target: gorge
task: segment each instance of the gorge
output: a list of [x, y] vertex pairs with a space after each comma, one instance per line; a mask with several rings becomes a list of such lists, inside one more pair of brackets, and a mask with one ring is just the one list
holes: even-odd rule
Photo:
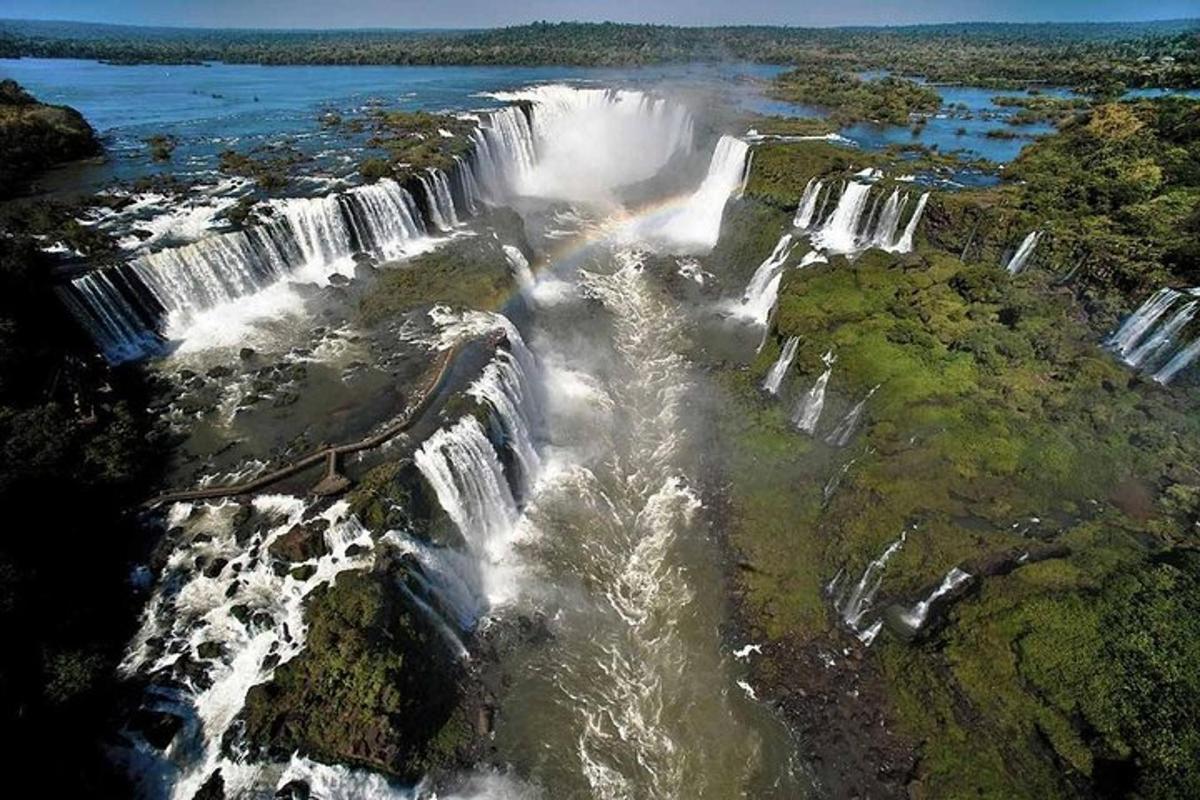
[[[930, 149], [870, 147], [815, 121], [769, 114], [737, 65], [698, 77], [627, 72], [603, 76], [406, 67], [388, 74], [403, 111], [358, 95], [296, 105], [307, 121], [204, 115], [164, 124], [180, 154], [164, 173], [139, 125], [101, 130], [118, 170], [144, 173], [67, 201], [53, 189], [6, 209], [7, 248], [20, 240], [47, 277], [37, 313], [73, 330], [67, 365], [31, 382], [63, 405], [48, 422], [85, 439], [63, 455], [101, 473], [105, 458], [142, 462], [111, 497], [128, 532], [125, 626], [113, 632], [100, 743], [123, 788], [141, 797], [602, 798], [1017, 797], [1180, 796], [1197, 785], [1196, 623], [1200, 592], [1194, 523], [1200, 516], [1200, 425], [1195, 421], [1196, 251], [1185, 239], [1196, 218], [1200, 102], [1184, 97], [1095, 101], [976, 184], [977, 163]], [[0, 415], [13, 461], [40, 465], [40, 416]], [[291, 142], [250, 146], [217, 138], [270, 137], [256, 126], [288, 128]], [[88, 662], [81, 655], [54, 673], [63, 693]]]

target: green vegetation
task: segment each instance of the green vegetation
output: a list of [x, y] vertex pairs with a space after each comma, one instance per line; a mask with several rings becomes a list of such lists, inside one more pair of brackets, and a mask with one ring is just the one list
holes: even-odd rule
[[348, 572], [339, 576], [332, 587], [319, 587], [306, 605], [307, 634], [304, 652], [277, 669], [272, 681], [251, 689], [242, 715], [246, 738], [256, 756], [284, 760], [297, 750], [320, 761], [364, 766], [414, 782], [436, 767], [453, 764], [459, 747], [468, 747], [474, 733], [460, 706], [461, 667], [440, 636], [424, 619], [414, 614], [392, 582], [399, 578], [383, 573]]
[[265, 192], [277, 192], [288, 187], [295, 168], [311, 160], [289, 143], [280, 143], [256, 148], [250, 155], [231, 150], [223, 151], [220, 155], [219, 170], [224, 173], [253, 179], [259, 189]]
[[[499, 240], [491, 237], [476, 236], [451, 242], [433, 251], [382, 269], [360, 302], [357, 316], [362, 324], [373, 325], [409, 310], [441, 303], [453, 306], [477, 309], [496, 309], [511, 296], [515, 289], [513, 277]], [[492, 222], [518, 232], [522, 230], [521, 219], [513, 211], [500, 210], [493, 212]]]
[[907, 125], [911, 115], [936, 112], [941, 107], [941, 98], [934, 89], [902, 78], [891, 77], [863, 80], [852, 74], [797, 69], [781, 74], [774, 79], [769, 91], [771, 96], [787, 101], [824, 107], [831, 110], [831, 119], [840, 126], [863, 120], [901, 125]]
[[1032, 229], [1047, 231], [1039, 245], [1035, 260], [1070, 280], [1099, 330], [1110, 330], [1117, 317], [1164, 283], [1200, 283], [1200, 145], [1200, 103], [1182, 98], [1165, 98], [1160, 100], [1100, 105], [1085, 115], [1067, 120], [1058, 134], [1031, 143], [1005, 171], [1011, 182], [997, 191], [934, 195], [925, 229], [939, 247], [974, 260], [999, 262], [1002, 253]]
[[[1145, 385], [1096, 345], [1100, 335], [1158, 284], [1195, 279], [1196, 102], [1164, 100], [1101, 106], [1026, 149], [1011, 169], [1012, 182], [990, 190], [934, 194], [916, 253], [902, 257], [876, 251], [786, 273], [767, 344], [748, 369], [718, 373], [729, 395], [717, 422], [730, 459], [731, 541], [738, 552], [742, 612], [773, 654], [756, 668], [767, 685], [805, 683], [788, 660], [838, 636], [823, 586], [843, 567], [854, 579], [906, 525], [917, 525], [887, 568], [876, 607], [914, 604], [955, 565], [977, 576], [969, 594], [935, 615], [917, 641], [885, 632], [869, 652], [870, 679], [880, 682], [893, 735], [919, 744], [919, 762], [907, 789], [916, 797], [1192, 796], [1200, 782], [1199, 639], [1200, 561], [1195, 556], [1200, 474], [1190, 467], [1200, 453], [1200, 431], [1192, 398]], [[725, 239], [711, 258], [728, 263], [739, 248], [747, 271], [786, 228], [786, 217], [810, 177], [844, 175], [878, 161], [810, 142], [760, 145], [744, 200], [728, 211], [736, 229], [757, 218], [766, 229]], [[827, 348], [837, 355], [819, 435], [878, 384], [867, 406], [868, 421], [852, 445], [840, 450], [790, 428], [791, 403], [814, 381]], [[787, 337], [800, 337], [788, 403], [762, 396], [757, 386]], [[1000, 266], [1001, 254], [1034, 227], [1049, 231], [1036, 266], [1014, 280]], [[1058, 548], [1050, 559], [1021, 566], [1013, 555], [1050, 544]], [[827, 500], [821, 490], [853, 459]]]
[[0, 164], [0, 199], [16, 194], [26, 181], [37, 173], [53, 165], [100, 154], [101, 148], [93, 130], [78, 112], [68, 107], [47, 105], [38, 102], [13, 80], [0, 81]]
[[0, 539], [0, 629], [5, 640], [0, 661], [0, 721], [10, 759], [52, 772], [63, 790], [123, 797], [129, 792], [113, 774], [101, 747], [118, 692], [116, 666], [136, 620], [137, 600], [127, 586], [130, 563], [141, 556], [140, 524], [127, 513], [146, 493], [161, 463], [161, 443], [152, 433], [142, 376], [137, 370], [111, 371], [101, 365], [53, 292], [50, 268], [33, 238], [0, 223], [0, 506], [5, 509], [5, 533]]
[[145, 140], [152, 159], [159, 162], [166, 162], [170, 160], [177, 145], [177, 141], [174, 136], [159, 134], [155, 134]]
[[433, 167], [448, 171], [454, 166], [454, 156], [465, 156], [470, 152], [472, 123], [449, 115], [376, 109], [372, 109], [369, 115], [373, 128], [373, 134], [367, 145], [387, 152], [387, 160], [372, 158], [361, 164], [360, 171], [368, 181], [381, 177], [403, 175]]
[[555, 64], [600, 66], [742, 60], [852, 73], [872, 69], [887, 69], [899, 74], [922, 75], [933, 81], [1004, 87], [1043, 83], [1095, 88], [1122, 86], [1195, 86], [1200, 75], [1194, 20], [1142, 23], [1072, 24], [1017, 24], [975, 23], [884, 28], [680, 27], [602, 23], [543, 23], [491, 30], [423, 32], [364, 30], [334, 31], [201, 30], [97, 25], [65, 22], [9, 21], [0, 23], [0, 57], [32, 56], [100, 59], [116, 63], [196, 63], [209, 60], [271, 64]]

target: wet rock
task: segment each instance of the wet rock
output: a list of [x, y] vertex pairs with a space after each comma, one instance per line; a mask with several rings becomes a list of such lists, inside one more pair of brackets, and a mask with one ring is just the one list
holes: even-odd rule
[[227, 377], [233, 374], [232, 368], [224, 365], [220, 365], [210, 368], [206, 373], [206, 377], [215, 379]]
[[248, 360], [254, 357], [256, 353], [255, 348], [247, 347], [242, 347], [239, 352], [239, 358], [242, 360]]
[[324, 532], [329, 523], [323, 520], [315, 520], [305, 523], [298, 524], [272, 542], [268, 550], [273, 557], [292, 563], [307, 561], [330, 553], [325, 541]]
[[197, 654], [201, 659], [212, 660], [220, 658], [224, 651], [224, 647], [220, 643], [212, 641], [206, 641], [197, 646]]
[[203, 575], [208, 578], [213, 579], [218, 577], [228, 563], [228, 559], [222, 558], [216, 558], [204, 568]]
[[349, 558], [353, 558], [365, 552], [367, 548], [365, 546], [357, 544], [350, 544], [345, 551], [345, 555]]
[[281, 800], [310, 800], [311, 794], [311, 790], [308, 784], [303, 781], [297, 779], [289, 782], [280, 787], [274, 795]]
[[248, 625], [250, 620], [251, 614], [249, 607], [244, 604], [234, 605], [230, 610], [230, 615], [244, 625]]
[[182, 726], [183, 720], [176, 715], [149, 709], [139, 709], [134, 714], [129, 726], [133, 730], [138, 731], [148, 743], [160, 750], [165, 750], [170, 744]]
[[240, 398], [238, 402], [238, 408], [248, 408], [262, 401], [264, 398], [256, 393], [248, 393]]
[[224, 787], [224, 782], [220, 770], [216, 770], [209, 777], [193, 797], [193, 800], [224, 800], [225, 796]]
[[296, 580], [301, 582], [309, 580], [317, 571], [317, 566], [309, 564], [297, 567], [291, 571], [291, 577]]
[[299, 393], [287, 389], [276, 394], [272, 401], [272, 406], [276, 408], [286, 407], [295, 404], [299, 399]]

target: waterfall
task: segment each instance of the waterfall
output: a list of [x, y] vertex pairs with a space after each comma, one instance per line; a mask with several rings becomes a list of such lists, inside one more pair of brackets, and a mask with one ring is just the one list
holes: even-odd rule
[[1166, 364], [1153, 375], [1153, 379], [1160, 384], [1166, 385], [1180, 372], [1190, 365], [1200, 353], [1200, 338], [1197, 338], [1174, 354]]
[[534, 483], [542, 464], [534, 446], [534, 430], [537, 405], [530, 379], [521, 361], [512, 353], [498, 348], [494, 358], [485, 368], [481, 376], [467, 391], [469, 395], [487, 404], [496, 415], [501, 424], [504, 441], [511, 449], [520, 467], [523, 488], [527, 489]]
[[497, 204], [523, 184], [524, 180], [533, 170], [536, 159], [533, 136], [526, 113], [521, 107], [509, 106], [488, 113], [473, 132], [478, 170], [476, 176], [479, 186], [483, 187], [489, 200]]
[[928, 597], [918, 602], [914, 607], [899, 614], [899, 618], [911, 631], [916, 632], [924, 625], [929, 611], [935, 601], [971, 580], [973, 576], [955, 566], [944, 577], [941, 583]]
[[1018, 274], [1024, 267], [1026, 262], [1032, 253], [1041, 235], [1041, 231], [1033, 231], [1025, 237], [1006, 266], [1006, 270], [1011, 274]]
[[1107, 345], [1124, 359], [1129, 355], [1144, 336], [1182, 295], [1176, 290], [1164, 287], [1156, 292], [1133, 313], [1108, 340]]
[[1111, 350], [1129, 366], [1152, 374], [1153, 379], [1165, 385], [1195, 359], [1197, 354], [1197, 341], [1177, 349], [1177, 343], [1200, 309], [1200, 299], [1182, 302], [1186, 295], [1200, 296], [1200, 289], [1192, 288], [1185, 292], [1166, 287], [1158, 290], [1139, 306], [1105, 342], [1105, 346]]
[[895, 252], [904, 253], [912, 252], [916, 228], [922, 216], [929, 197], [929, 193], [925, 191], [919, 198], [913, 213], [907, 224], [903, 234], [898, 242], [893, 248]]
[[328, 270], [347, 271], [354, 253], [366, 252], [384, 259], [398, 258], [409, 244], [425, 235], [425, 225], [411, 195], [396, 182], [388, 179], [323, 198], [282, 200], [274, 202], [275, 215], [269, 222], [240, 231], [215, 234], [189, 244], [140, 256], [127, 264], [86, 273], [65, 286], [60, 294], [72, 297], [68, 305], [111, 360], [118, 361], [147, 354], [166, 323], [183, 324], [196, 313], [235, 301], [299, 273], [309, 280], [322, 280]]
[[888, 198], [874, 226], [874, 232], [871, 236], [870, 241], [873, 246], [883, 249], [889, 249], [893, 247], [903, 207], [907, 204], [907, 195], [902, 197], [899, 189], [895, 189]]
[[160, 347], [163, 341], [154, 328], [159, 310], [153, 302], [141, 301], [131, 291], [122, 271], [114, 269], [91, 272], [75, 279], [69, 287], [56, 287], [56, 292], [75, 318], [79, 320], [110, 362], [117, 363], [137, 358]]
[[458, 221], [448, 180], [442, 170], [430, 169], [424, 173], [417, 176], [419, 181], [423, 188], [432, 221], [442, 232], [448, 232], [458, 225]]
[[772, 366], [762, 384], [763, 389], [773, 395], [777, 394], [784, 378], [796, 354], [800, 337], [792, 336], [786, 341], [779, 357]]
[[877, 384], [857, 403], [851, 409], [828, 435], [825, 440], [828, 445], [839, 447], [843, 447], [848, 444], [856, 431], [867, 402], [881, 385]]
[[505, 244], [503, 249], [519, 285], [523, 291], [527, 291], [533, 287], [535, 280], [527, 258], [521, 250], [513, 245]]
[[469, 163], [463, 156], [454, 155], [455, 167], [452, 174], [459, 187], [465, 202], [467, 214], [478, 214], [483, 201], [478, 184], [473, 171]]
[[[511, 194], [580, 201], [607, 199], [615, 189], [652, 178], [675, 156], [693, 151], [694, 119], [683, 104], [636, 90], [583, 89], [549, 83], [513, 92], [492, 93], [494, 99], [529, 104], [529, 115], [519, 106], [490, 113], [486, 133], [491, 159], [507, 161], [515, 166], [505, 176], [497, 195]], [[726, 196], [736, 190], [743, 175], [744, 159], [739, 161], [734, 183]]]
[[778, 241], [771, 253], [758, 267], [751, 278], [741, 300], [741, 313], [761, 325], [765, 325], [775, 302], [779, 281], [783, 266], [794, 248], [793, 235], [786, 232]]
[[502, 562], [518, 516], [517, 504], [510, 490], [498, 457], [482, 426], [474, 416], [464, 416], [450, 428], [442, 428], [435, 432], [414, 455], [415, 464], [434, 490], [441, 506], [460, 531], [475, 562], [471, 568], [479, 573], [465, 576], [465, 580], [478, 581], [477, 594], [491, 602], [506, 596], [509, 588]]
[[793, 220], [793, 226], [803, 231], [807, 231], [813, 223], [818, 201], [823, 185], [821, 181], [812, 178], [807, 183]]
[[1140, 345], [1125, 357], [1126, 363], [1134, 367], [1150, 366], [1173, 345], [1175, 336], [1193, 319], [1199, 302], [1193, 300], [1188, 302], [1167, 321], [1147, 336]]
[[859, 243], [858, 228], [869, 197], [871, 185], [848, 180], [832, 214], [813, 237], [814, 244], [832, 253], [851, 253], [857, 251]]
[[832, 366], [836, 359], [831, 349], [822, 358], [826, 368], [800, 402], [792, 416], [792, 420], [799, 430], [812, 435], [814, 433], [824, 406], [826, 389], [832, 370]]
[[848, 597], [840, 598], [834, 605], [846, 625], [854, 631], [865, 644], [870, 644], [878, 633], [882, 622], [877, 621], [864, 630], [860, 626], [863, 618], [870, 610], [876, 594], [881, 585], [883, 572], [888, 562], [901, 548], [906, 540], [907, 530], [901, 532], [900, 537], [888, 545], [880, 555], [869, 563]]
[[678, 206], [637, 219], [625, 234], [627, 239], [669, 247], [673, 252], [707, 252], [716, 244], [726, 203], [741, 185], [749, 147], [744, 141], [732, 136], [722, 136], [715, 147], [707, 173], [700, 186]]

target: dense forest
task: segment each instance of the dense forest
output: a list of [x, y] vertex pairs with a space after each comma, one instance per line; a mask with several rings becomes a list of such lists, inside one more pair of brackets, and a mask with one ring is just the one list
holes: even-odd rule
[[0, 57], [57, 57], [88, 58], [120, 63], [190, 63], [213, 60], [240, 63], [287, 64], [492, 64], [614, 66], [701, 61], [740, 60], [842, 70], [885, 69], [923, 75], [931, 80], [1006, 85], [1040, 82], [1091, 87], [1118, 81], [1128, 86], [1195, 86], [1200, 80], [1197, 19], [1150, 23], [1028, 24], [979, 23], [882, 28], [808, 28], [749, 26], [701, 28], [603, 23], [543, 23], [484, 31], [409, 31], [397, 30], [275, 31], [150, 28], [57, 22], [0, 21]]

